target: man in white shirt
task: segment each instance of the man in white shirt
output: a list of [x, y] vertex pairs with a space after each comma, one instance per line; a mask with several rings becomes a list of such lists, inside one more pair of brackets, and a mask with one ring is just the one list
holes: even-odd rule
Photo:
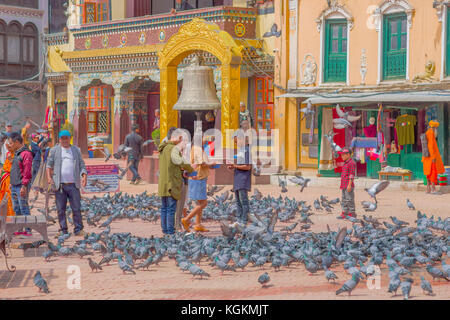
[[60, 227], [60, 234], [67, 234], [68, 230], [66, 218], [66, 214], [67, 200], [69, 200], [73, 215], [73, 219], [75, 226], [74, 230], [75, 236], [83, 236], [84, 234], [81, 213], [81, 199], [80, 188], [86, 186], [87, 180], [87, 172], [79, 148], [70, 144], [71, 135], [66, 129], [60, 132], [60, 144], [51, 149], [50, 153], [47, 160], [47, 176], [50, 184], [55, 190], [55, 197]]

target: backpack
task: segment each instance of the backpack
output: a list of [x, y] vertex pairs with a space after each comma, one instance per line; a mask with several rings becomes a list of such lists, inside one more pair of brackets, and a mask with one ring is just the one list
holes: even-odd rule
[[428, 143], [427, 138], [425, 133], [424, 133], [420, 135], [420, 139], [422, 148], [422, 156], [425, 157], [430, 157], [430, 155], [428, 147]]

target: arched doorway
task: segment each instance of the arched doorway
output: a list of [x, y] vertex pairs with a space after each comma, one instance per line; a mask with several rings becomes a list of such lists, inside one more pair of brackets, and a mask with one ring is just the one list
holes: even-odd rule
[[240, 99], [240, 64], [242, 60], [242, 47], [238, 46], [233, 39], [227, 32], [220, 30], [219, 26], [201, 19], [196, 18], [179, 28], [179, 32], [171, 37], [163, 49], [159, 54], [160, 81], [161, 137], [165, 137], [169, 127], [178, 125], [178, 112], [172, 109], [178, 98], [177, 67], [184, 58], [197, 51], [205, 51], [211, 53], [221, 61], [222, 89], [221, 126], [220, 127], [223, 133], [228, 129], [238, 129], [238, 111]]

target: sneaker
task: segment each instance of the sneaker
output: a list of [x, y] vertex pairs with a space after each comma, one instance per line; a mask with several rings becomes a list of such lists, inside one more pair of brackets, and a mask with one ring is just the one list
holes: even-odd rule
[[356, 213], [350, 213], [349, 216], [355, 218], [357, 217]]
[[27, 232], [23, 232], [22, 235], [28, 237], [32, 236], [32, 232], [30, 231], [25, 231]]
[[130, 184], [133, 185], [136, 183], [133, 181], [131, 181]]
[[342, 212], [340, 216], [337, 217], [337, 219], [346, 219], [347, 218], [347, 214], [346, 216], [345, 212]]
[[24, 231], [19, 231], [12, 233], [16, 236], [23, 235], [24, 233]]
[[189, 226], [190, 228], [190, 223], [184, 218], [182, 218], [181, 221], [184, 228], [186, 232], [190, 232]]
[[138, 178], [135, 182], [134, 184], [137, 185], [141, 182], [142, 182], [142, 179], [140, 178]]
[[341, 215], [336, 218], [341, 220], [343, 219], [346, 219], [346, 217]]
[[195, 227], [194, 225], [194, 230], [198, 232], [209, 232], [208, 228], [207, 230], [203, 225], [196, 225]]
[[84, 237], [86, 233], [82, 230], [79, 231], [73, 234], [76, 236], [79, 237]]

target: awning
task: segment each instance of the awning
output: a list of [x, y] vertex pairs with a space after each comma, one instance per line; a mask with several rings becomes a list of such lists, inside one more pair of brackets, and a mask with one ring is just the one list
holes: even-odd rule
[[435, 90], [431, 91], [425, 91], [381, 92], [362, 93], [324, 94], [313, 94], [310, 98], [303, 102], [304, 103], [310, 102], [314, 105], [321, 104], [334, 104], [341, 103], [339, 104], [352, 103], [384, 103], [407, 102], [450, 102], [450, 90]]
[[311, 93], [286, 93], [279, 96], [276, 96], [276, 98], [307, 98], [314, 97], [315, 95]]

